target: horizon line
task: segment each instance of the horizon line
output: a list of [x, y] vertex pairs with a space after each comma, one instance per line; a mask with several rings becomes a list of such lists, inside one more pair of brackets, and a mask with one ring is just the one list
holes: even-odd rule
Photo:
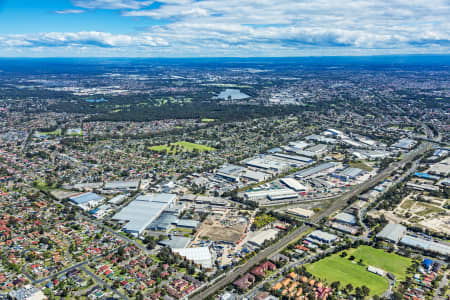
[[131, 57], [123, 56], [16, 56], [0, 56], [0, 59], [71, 59], [75, 58], [80, 59], [108, 59], [112, 58], [135, 59], [234, 59], [238, 58], [241, 59], [264, 58], [279, 58], [283, 59], [292, 58], [313, 58], [328, 57], [332, 58], [339, 57], [353, 57], [357, 58], [370, 57], [388, 57], [411, 56], [450, 56], [450, 53], [405, 53], [403, 54], [383, 54], [361, 55], [316, 55], [294, 56], [175, 56], [171, 57], [157, 56], [129, 56]]

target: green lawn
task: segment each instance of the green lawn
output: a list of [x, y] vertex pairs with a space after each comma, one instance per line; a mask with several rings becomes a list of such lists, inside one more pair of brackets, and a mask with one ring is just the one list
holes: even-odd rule
[[60, 128], [58, 129], [57, 129], [53, 131], [47, 132], [42, 132], [44, 131], [39, 132], [40, 135], [44, 135], [51, 136], [61, 135], [62, 134], [62, 130]]
[[214, 122], [215, 120], [216, 119], [211, 119], [205, 118], [200, 120], [202, 121], [200, 122]]
[[166, 145], [162, 145], [154, 146], [150, 147], [150, 151], [151, 150], [159, 152], [162, 152], [166, 150], [171, 154], [174, 154], [178, 146], [179, 151], [186, 152], [192, 152], [196, 150], [200, 152], [206, 152], [213, 151], [217, 150], [215, 148], [204, 145], [192, 143], [184, 141], [179, 141], [181, 142], [171, 143], [169, 147], [166, 143]]
[[388, 253], [381, 249], [377, 249], [367, 246], [361, 246], [356, 249], [351, 249], [346, 252], [350, 255], [354, 255], [356, 259], [354, 260], [358, 261], [362, 258], [364, 265], [371, 265], [377, 267], [395, 275], [398, 280], [405, 280], [406, 276], [406, 271], [408, 267], [412, 264], [412, 259], [398, 255], [394, 253]]
[[381, 295], [388, 289], [389, 285], [387, 279], [374, 274], [367, 271], [365, 266], [361, 266], [348, 260], [347, 258], [342, 258], [335, 254], [331, 256], [314, 263], [306, 266], [306, 269], [318, 279], [327, 281], [330, 284], [335, 281], [339, 281], [341, 283], [341, 287], [345, 287], [349, 283], [353, 285], [354, 288], [363, 286], [364, 285], [370, 289], [370, 296]]

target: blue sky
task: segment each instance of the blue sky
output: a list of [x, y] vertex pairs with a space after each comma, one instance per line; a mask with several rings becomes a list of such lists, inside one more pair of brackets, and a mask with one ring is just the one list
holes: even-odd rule
[[0, 0], [0, 56], [11, 57], [115, 57], [177, 57], [238, 56], [244, 57], [261, 56], [359, 55], [398, 54], [419, 54], [450, 53], [450, 2], [446, 0], [307, 0], [156, 0]]

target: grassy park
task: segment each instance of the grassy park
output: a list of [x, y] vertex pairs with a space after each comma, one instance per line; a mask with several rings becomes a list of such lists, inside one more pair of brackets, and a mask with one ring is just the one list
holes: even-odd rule
[[[317, 278], [325, 280], [329, 283], [336, 281], [340, 282], [342, 287], [351, 284], [354, 288], [366, 285], [370, 290], [370, 295], [382, 295], [388, 288], [389, 283], [387, 279], [369, 272], [367, 270], [368, 265], [374, 266], [382, 269], [395, 275], [397, 279], [404, 280], [406, 276], [407, 267], [413, 262], [409, 259], [393, 253], [388, 253], [383, 250], [374, 248], [367, 246], [361, 246], [356, 249], [352, 249], [346, 250], [347, 256], [343, 257], [339, 256], [342, 252], [323, 259], [307, 266], [307, 270]], [[354, 256], [353, 261], [348, 258]], [[358, 263], [362, 259], [362, 265]]]
[[167, 151], [167, 153], [171, 154], [175, 154], [181, 152], [192, 152], [196, 151], [201, 152], [208, 152], [217, 150], [215, 148], [204, 145], [192, 143], [184, 141], [179, 141], [181, 142], [172, 143], [169, 145], [162, 145], [154, 146], [150, 147], [150, 150], [158, 152], [163, 152]]
[[377, 267], [395, 275], [398, 280], [405, 280], [407, 268], [412, 264], [412, 259], [398, 255], [394, 253], [388, 253], [381, 249], [377, 249], [367, 246], [361, 246], [356, 249], [352, 249], [346, 252], [350, 255], [355, 256], [355, 260], [359, 261], [359, 259], [362, 259], [365, 265], [369, 265]]

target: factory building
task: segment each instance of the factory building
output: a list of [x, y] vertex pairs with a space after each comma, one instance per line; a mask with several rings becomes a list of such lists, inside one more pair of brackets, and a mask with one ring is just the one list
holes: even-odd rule
[[216, 177], [224, 179], [231, 182], [239, 182], [240, 178], [240, 176], [246, 169], [243, 167], [229, 164], [216, 171]]
[[366, 172], [363, 170], [358, 168], [354, 168], [350, 167], [338, 173], [332, 173], [331, 176], [345, 182], [350, 180], [351, 179], [355, 179], [360, 176], [364, 174]]
[[278, 161], [272, 160], [268, 158], [256, 158], [246, 162], [246, 166], [253, 167], [258, 169], [280, 173], [286, 171], [290, 168], [289, 164]]
[[312, 163], [313, 161], [313, 159], [306, 157], [294, 155], [290, 155], [286, 154], [276, 153], [277, 154], [272, 154], [273, 157], [275, 157], [290, 160], [297, 162], [306, 163]]
[[338, 130], [332, 129], [331, 128], [326, 130], [322, 133], [325, 135], [339, 136], [343, 136], [344, 135], [343, 132], [342, 132]]
[[180, 236], [175, 236], [169, 235], [169, 238], [164, 240], [159, 241], [158, 244], [162, 246], [167, 247], [171, 249], [175, 249], [186, 248], [190, 242], [192, 240], [188, 237]]
[[163, 212], [158, 218], [147, 227], [148, 229], [156, 231], [168, 231], [172, 226], [172, 225], [177, 223], [178, 219], [177, 215], [171, 212]]
[[199, 221], [186, 219], [181, 219], [177, 221], [176, 225], [177, 227], [188, 228], [194, 229], [198, 227], [200, 223]]
[[292, 191], [293, 190], [286, 189], [282, 189], [280, 190], [276, 190], [270, 191], [272, 192], [268, 194], [268, 199], [272, 201], [278, 201], [292, 199], [296, 199], [298, 198], [298, 194], [297, 193]]
[[312, 153], [316, 156], [321, 156], [327, 153], [328, 151], [328, 146], [323, 144], [317, 144], [319, 145], [315, 145], [304, 150]]
[[129, 191], [134, 191], [138, 190], [139, 186], [139, 182], [138, 180], [134, 180], [132, 181], [118, 181], [106, 182], [104, 188], [102, 189], [106, 190], [110, 190]]
[[332, 162], [327, 162], [329, 163], [324, 163], [317, 166], [300, 171], [296, 173], [295, 177], [298, 178], [304, 178], [316, 175], [317, 174], [335, 167], [337, 165], [336, 164]]
[[423, 191], [439, 191], [439, 187], [437, 186], [432, 185], [428, 184], [417, 184], [410, 182], [409, 182], [405, 185], [409, 188], [414, 190]]
[[247, 241], [250, 244], [256, 247], [263, 247], [265, 241], [276, 238], [276, 237], [279, 232], [278, 230], [272, 229], [267, 229], [269, 230], [260, 231], [257, 233]]
[[307, 141], [314, 141], [327, 144], [336, 144], [337, 142], [337, 140], [335, 139], [329, 138], [322, 136], [314, 134], [310, 135], [305, 138]]
[[127, 195], [123, 194], [122, 195], [118, 195], [112, 198], [108, 201], [109, 204], [118, 205], [124, 201], [127, 197]]
[[357, 221], [355, 216], [351, 214], [343, 212], [339, 213], [333, 218], [333, 221], [338, 222], [343, 224], [352, 225], [356, 225]]
[[151, 194], [139, 196], [118, 213], [114, 215], [112, 219], [126, 223], [122, 230], [136, 236], [141, 234], [145, 229], [157, 219], [158, 219], [165, 210], [174, 206], [177, 198], [176, 194]]
[[252, 191], [244, 193], [244, 197], [246, 200], [255, 201], [264, 200], [268, 199], [273, 201], [275, 200], [294, 199], [298, 198], [298, 194], [289, 189], [279, 189], [277, 190], [268, 190]]
[[257, 182], [262, 182], [267, 180], [270, 179], [271, 176], [269, 174], [261, 172], [249, 170], [246, 169], [244, 173], [242, 173], [241, 178]]
[[301, 150], [309, 146], [310, 145], [306, 142], [302, 141], [295, 141], [293, 142], [289, 142], [289, 146], [293, 148], [295, 148], [299, 150]]
[[406, 235], [400, 240], [400, 244], [414, 248], [417, 248], [423, 250], [428, 251], [442, 255], [449, 256], [450, 256], [450, 246], [435, 242], [416, 237]]
[[398, 243], [405, 235], [407, 231], [406, 227], [402, 225], [398, 224], [394, 224], [390, 223], [384, 227], [382, 231], [377, 234], [376, 237], [394, 243]]
[[406, 138], [402, 139], [401, 139], [396, 143], [394, 144], [390, 147], [397, 148], [407, 150], [409, 150], [413, 148], [416, 144], [417, 142], [414, 140]]
[[281, 182], [291, 189], [297, 192], [306, 191], [307, 189], [303, 184], [299, 183], [296, 179], [292, 178], [284, 178], [280, 180]]
[[195, 264], [200, 265], [204, 268], [208, 269], [212, 268], [212, 256], [208, 247], [200, 247], [196, 248], [182, 248], [172, 249], [173, 252], [185, 258], [190, 261], [194, 262]]
[[290, 214], [304, 218], [309, 218], [313, 216], [314, 215], [314, 211], [306, 209], [300, 208], [292, 208], [287, 210], [287, 213]]
[[98, 205], [105, 200], [105, 198], [97, 194], [89, 192], [85, 193], [70, 197], [69, 200], [71, 202], [75, 205], [86, 211], [87, 211], [93, 208]]
[[429, 173], [415, 172], [414, 175], [416, 177], [425, 179], [430, 180], [437, 181], [441, 178], [440, 177], [428, 174]]
[[315, 230], [307, 236], [307, 240], [313, 243], [318, 243], [316, 242], [325, 243], [330, 243], [336, 241], [338, 237], [336, 235], [332, 234], [319, 230]]
[[270, 192], [270, 190], [260, 190], [258, 191], [252, 191], [244, 193], [244, 198], [247, 200], [253, 201], [257, 201], [267, 199], [268, 196]]

